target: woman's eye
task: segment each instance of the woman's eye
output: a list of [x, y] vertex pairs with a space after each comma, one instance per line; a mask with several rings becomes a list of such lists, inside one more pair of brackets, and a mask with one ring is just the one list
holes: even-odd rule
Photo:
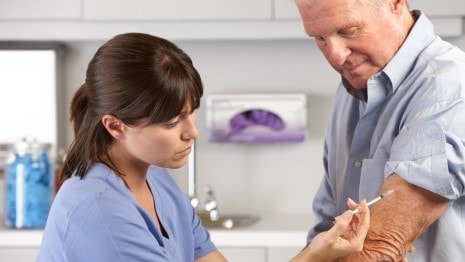
[[166, 123], [165, 125], [167, 126], [165, 127], [172, 128], [178, 125], [180, 121], [181, 120], [177, 119], [172, 121]]

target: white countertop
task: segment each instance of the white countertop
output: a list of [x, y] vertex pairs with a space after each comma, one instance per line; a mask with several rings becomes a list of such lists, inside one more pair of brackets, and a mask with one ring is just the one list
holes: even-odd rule
[[[256, 223], [248, 227], [233, 229], [214, 229], [209, 230], [213, 241], [218, 247], [271, 247], [275, 246], [284, 247], [303, 247], [306, 242], [306, 235], [308, 230], [313, 223], [313, 216], [309, 215], [283, 214], [267, 214], [261, 216]], [[42, 230], [7, 229], [2, 222], [0, 229], [0, 248], [5, 247], [39, 247], [42, 239]]]

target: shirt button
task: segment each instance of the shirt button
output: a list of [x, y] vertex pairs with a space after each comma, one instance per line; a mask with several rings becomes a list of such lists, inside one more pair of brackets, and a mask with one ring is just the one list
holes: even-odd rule
[[360, 161], [356, 161], [355, 160], [354, 165], [356, 168], [360, 168], [362, 166], [362, 162]]

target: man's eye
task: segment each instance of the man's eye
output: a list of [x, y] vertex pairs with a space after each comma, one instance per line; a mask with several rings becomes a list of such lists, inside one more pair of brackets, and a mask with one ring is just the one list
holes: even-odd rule
[[322, 37], [314, 37], [316, 42], [320, 45], [324, 45], [326, 41], [326, 39]]
[[349, 36], [353, 36], [357, 34], [358, 32], [358, 28], [354, 27], [349, 27], [351, 28], [347, 28], [341, 31], [340, 33], [343, 35]]

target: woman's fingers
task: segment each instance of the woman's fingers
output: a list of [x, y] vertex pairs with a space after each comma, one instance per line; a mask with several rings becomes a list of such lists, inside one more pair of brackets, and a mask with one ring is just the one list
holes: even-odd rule
[[354, 201], [350, 198], [347, 199], [347, 204], [349, 208], [353, 210], [354, 209], [358, 207], [360, 205]]
[[345, 233], [348, 229], [352, 220], [353, 216], [352, 210], [348, 210], [343, 213], [337, 217], [335, 219], [333, 227], [326, 233], [328, 238], [331, 239], [336, 239]]
[[357, 237], [362, 237], [362, 235], [364, 240], [368, 231], [370, 223], [370, 211], [367, 205], [367, 203], [365, 199], [361, 201], [360, 206], [360, 210], [361, 208], [359, 219], [359, 223], [357, 227]]

